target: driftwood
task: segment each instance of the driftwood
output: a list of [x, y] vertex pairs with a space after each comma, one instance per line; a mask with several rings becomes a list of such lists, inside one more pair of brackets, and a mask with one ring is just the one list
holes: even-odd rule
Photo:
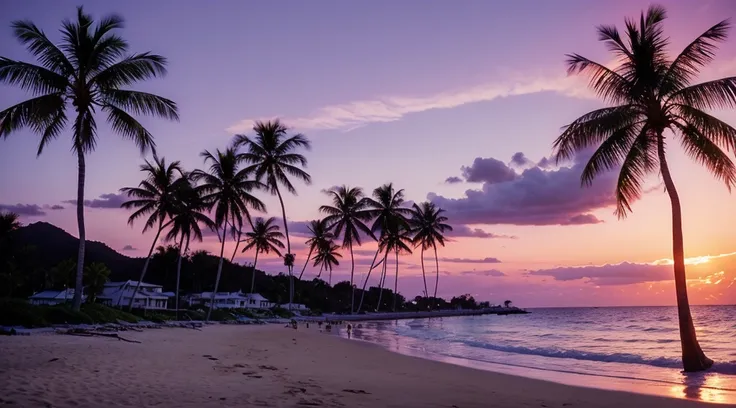
[[65, 332], [65, 334], [71, 335], [88, 337], [97, 336], [115, 338], [122, 341], [133, 343], [141, 343], [140, 341], [127, 339], [119, 336], [117, 333], [104, 333], [96, 331], [91, 331], [84, 329], [70, 329]]

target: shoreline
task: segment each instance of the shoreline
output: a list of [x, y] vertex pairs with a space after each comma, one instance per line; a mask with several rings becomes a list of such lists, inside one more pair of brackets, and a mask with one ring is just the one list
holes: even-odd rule
[[142, 344], [132, 344], [109, 338], [92, 338], [63, 335], [11, 336], [0, 338], [0, 402], [26, 407], [170, 406], [187, 407], [253, 406], [402, 407], [506, 407], [529, 406], [611, 407], [630, 406], [664, 407], [700, 407], [713, 405], [702, 402], [580, 387], [484, 370], [395, 353], [373, 343], [345, 339], [335, 333], [321, 333], [316, 326], [294, 330], [278, 325], [243, 326], [239, 325], [208, 325], [201, 330], [177, 329], [148, 330], [141, 332], [126, 332], [124, 336]]

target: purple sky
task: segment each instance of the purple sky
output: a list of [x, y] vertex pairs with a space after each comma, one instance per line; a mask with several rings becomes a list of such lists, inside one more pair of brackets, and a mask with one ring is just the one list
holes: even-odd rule
[[[614, 2], [566, 1], [478, 1], [266, 2], [94, 1], [84, 7], [95, 16], [116, 12], [128, 21], [122, 33], [134, 52], [153, 51], [169, 58], [169, 76], [136, 87], [174, 99], [180, 106], [181, 123], [145, 118], [141, 119], [155, 136], [161, 156], [181, 160], [188, 169], [202, 166], [199, 151], [224, 147], [235, 133], [248, 132], [253, 120], [280, 117], [314, 142], [308, 157], [313, 186], [298, 186], [299, 197], [285, 197], [290, 221], [318, 218], [317, 207], [327, 201], [321, 190], [337, 184], [358, 185], [369, 191], [390, 180], [416, 202], [429, 198], [449, 210], [459, 234], [439, 257], [472, 260], [497, 257], [501, 263], [440, 261], [440, 296], [469, 292], [479, 298], [500, 302], [509, 297], [524, 305], [672, 304], [675, 293], [651, 285], [670, 285], [656, 274], [614, 284], [599, 274], [625, 274], [671, 255], [669, 204], [654, 174], [648, 184], [652, 189], [624, 222], [613, 217], [611, 194], [614, 176], [603, 176], [591, 189], [579, 190], [579, 164], [570, 163], [559, 169], [544, 164], [561, 126], [602, 104], [589, 94], [582, 79], [565, 76], [564, 54], [575, 52], [608, 64], [612, 59], [596, 38], [596, 24], [622, 24], [625, 16], [637, 16], [649, 3], [630, 0]], [[39, 159], [35, 158], [38, 136], [22, 130], [0, 144], [0, 208], [20, 210], [26, 222], [47, 220], [77, 235], [74, 212], [66, 201], [75, 197], [76, 169], [69, 134], [58, 138]], [[139, 234], [142, 226], [127, 227], [125, 211], [116, 209], [118, 188], [138, 184], [141, 159], [136, 147], [113, 134], [103, 124], [97, 150], [88, 159], [87, 200], [88, 238], [103, 241], [129, 255], [143, 256], [152, 236]], [[703, 170], [674, 148], [670, 154], [675, 178], [683, 197], [687, 255], [691, 257], [734, 253], [734, 198]], [[29, 18], [56, 40], [61, 19], [74, 17], [76, 1], [5, 0], [0, 5], [0, 56], [31, 61], [30, 54], [11, 37], [10, 21]], [[716, 22], [736, 15], [736, 2], [726, 1], [663, 1], [671, 16], [665, 25], [675, 52]], [[715, 62], [703, 73], [703, 78], [736, 74], [736, 38], [722, 45]], [[727, 280], [693, 298], [700, 303], [734, 303], [736, 286], [726, 287], [736, 272], [726, 267]], [[421, 287], [418, 255], [412, 255], [400, 269], [402, 291], [413, 296]], [[1, 87], [0, 110], [28, 96], [16, 88]], [[694, 280], [721, 271], [700, 266], [691, 273]], [[560, 272], [559, 268], [593, 265], [595, 269], [578, 278], [581, 269]], [[271, 214], [278, 214], [277, 199], [263, 197]], [[735, 112], [716, 112], [721, 119], [736, 125]], [[278, 271], [277, 260], [262, 263], [267, 270]], [[217, 244], [211, 237], [202, 246], [213, 251]], [[427, 258], [428, 271], [434, 272], [433, 259]], [[249, 261], [253, 254], [242, 254], [238, 260]], [[297, 264], [307, 255], [298, 251]], [[346, 273], [344, 262], [337, 274]]]

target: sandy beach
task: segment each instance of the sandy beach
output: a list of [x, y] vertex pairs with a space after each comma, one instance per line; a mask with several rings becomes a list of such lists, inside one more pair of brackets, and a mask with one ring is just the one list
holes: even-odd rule
[[308, 329], [291, 330], [278, 325], [249, 326], [211, 325], [200, 331], [188, 329], [154, 329], [141, 332], [124, 332], [122, 336], [142, 343], [129, 343], [108, 338], [58, 335], [0, 337], [0, 406], [35, 407], [296, 407], [311, 406], [334, 407], [676, 407], [714, 406], [706, 403], [576, 387], [489, 372], [396, 354], [373, 345], [319, 332], [315, 325]]

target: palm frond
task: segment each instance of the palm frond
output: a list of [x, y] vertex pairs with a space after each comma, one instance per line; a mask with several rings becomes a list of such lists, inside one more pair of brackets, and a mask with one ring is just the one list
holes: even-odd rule
[[167, 73], [166, 67], [167, 61], [165, 57], [147, 52], [127, 57], [97, 73], [90, 81], [102, 89], [117, 89], [121, 87], [152, 78], [163, 76]]
[[131, 111], [136, 114], [160, 117], [171, 120], [179, 120], [178, 110], [176, 103], [168, 99], [152, 94], [138, 91], [114, 89], [108, 89], [102, 92], [102, 100], [104, 105], [109, 105], [114, 106], [122, 110]]
[[568, 75], [581, 74], [589, 77], [589, 86], [595, 91], [598, 96], [611, 103], [619, 104], [627, 101], [631, 91], [632, 85], [629, 81], [619, 74], [601, 64], [588, 59], [578, 54], [567, 54]]
[[701, 134], [721, 147], [729, 151], [736, 152], [736, 129], [724, 122], [698, 109], [685, 105], [677, 104], [673, 106], [677, 109], [677, 114], [675, 118], [681, 120], [684, 125], [690, 125], [699, 130]]
[[696, 127], [692, 125], [682, 125], [678, 123], [675, 126], [679, 129], [681, 136], [680, 141], [687, 155], [705, 167], [718, 179], [724, 182], [730, 192], [732, 187], [736, 185], [736, 167], [729, 157], [712, 141], [707, 137]]
[[35, 56], [44, 67], [68, 79], [74, 73], [74, 68], [58, 47], [56, 47], [36, 25], [30, 21], [24, 20], [12, 22], [12, 27], [16, 38]]
[[0, 57], [0, 83], [18, 87], [35, 95], [63, 92], [69, 85], [67, 78], [57, 73], [46, 68], [28, 63], [12, 60], [4, 57]]
[[656, 155], [653, 151], [654, 145], [648, 130], [645, 126], [639, 132], [639, 134], [631, 145], [627, 154], [621, 166], [617, 182], [616, 191], [617, 207], [615, 213], [619, 218], [625, 218], [629, 211], [631, 213], [631, 203], [641, 197], [641, 187], [645, 179], [646, 175], [656, 168], [658, 160]]
[[618, 168], [627, 155], [632, 144], [640, 131], [640, 126], [632, 125], [614, 131], [596, 150], [585, 166], [581, 175], [581, 184], [590, 186], [596, 176], [607, 171]]
[[150, 149], [155, 151], [156, 144], [153, 137], [143, 125], [123, 110], [113, 105], [107, 105], [102, 108], [108, 113], [108, 120], [113, 130], [125, 139], [133, 141], [139, 149], [142, 155]]
[[727, 109], [732, 109], [736, 108], [736, 77], [727, 77], [690, 86], [679, 90], [671, 94], [669, 100], [675, 103], [691, 106], [698, 109], [704, 110]]

